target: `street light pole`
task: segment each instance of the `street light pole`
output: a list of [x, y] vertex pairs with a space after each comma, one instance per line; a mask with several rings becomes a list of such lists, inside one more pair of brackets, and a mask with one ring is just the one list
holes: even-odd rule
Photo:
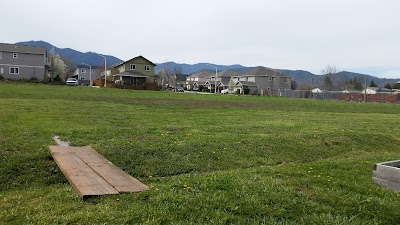
[[92, 72], [91, 65], [85, 63], [81, 63], [84, 65], [89, 66], [90, 72], [90, 82], [89, 86], [92, 86], [92, 75], [91, 77]]
[[104, 74], [105, 76], [104, 80], [105, 84], [104, 82], [104, 87], [106, 87], [107, 86], [106, 81], [107, 74], [107, 70], [106, 67], [107, 69], [106, 65], [107, 65], [106, 61], [106, 57], [104, 55], [94, 52], [92, 52], [104, 58], [105, 63], [104, 66], [105, 66], [104, 70]]
[[218, 70], [216, 66], [210, 64], [206, 64], [209, 65], [215, 68], [216, 71], [215, 76], [215, 94], [217, 94], [217, 76]]

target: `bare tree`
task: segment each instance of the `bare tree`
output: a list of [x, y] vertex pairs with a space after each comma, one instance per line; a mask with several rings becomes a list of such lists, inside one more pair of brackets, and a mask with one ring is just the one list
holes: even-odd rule
[[325, 80], [324, 87], [329, 90], [333, 90], [334, 89], [333, 76], [335, 74], [338, 72], [336, 66], [332, 66], [328, 65], [323, 69], [321, 70], [321, 74], [325, 76]]
[[324, 75], [330, 75], [338, 73], [338, 71], [336, 67], [337, 66], [332, 66], [328, 65], [323, 69], [321, 70], [321, 74]]
[[176, 87], [177, 83], [176, 76], [177, 78], [177, 74], [181, 74], [182, 72], [182, 67], [179, 65], [172, 62], [166, 62], [168, 63], [164, 63], [158, 73], [159, 77], [158, 82], [158, 84], [162, 86], [163, 90], [165, 88], [172, 87]]

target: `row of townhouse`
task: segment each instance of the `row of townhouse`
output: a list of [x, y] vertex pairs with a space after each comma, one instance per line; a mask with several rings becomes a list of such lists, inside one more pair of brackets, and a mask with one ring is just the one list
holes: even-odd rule
[[186, 88], [189, 90], [198, 90], [200, 85], [212, 91], [216, 89], [219, 92], [224, 89], [233, 89], [233, 91], [243, 93], [253, 94], [257, 95], [267, 91], [274, 91], [291, 90], [291, 77], [280, 72], [266, 67], [259, 66], [242, 73], [231, 70], [225, 70], [216, 74], [208, 71], [204, 71], [188, 76], [186, 80]]
[[39, 80], [43, 80], [46, 72], [48, 63], [47, 58], [47, 50], [45, 47], [25, 45], [12, 44], [0, 43], [0, 76], [6, 79], [13, 79], [17, 80], [24, 79], [30, 79], [34, 78]]

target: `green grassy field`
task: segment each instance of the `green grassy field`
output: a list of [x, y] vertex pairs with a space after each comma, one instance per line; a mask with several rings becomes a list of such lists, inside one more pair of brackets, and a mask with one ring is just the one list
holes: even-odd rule
[[[400, 196], [371, 182], [373, 163], [400, 159], [400, 105], [388, 104], [370, 104], [249, 96], [219, 95], [202, 95], [182, 93], [125, 90], [10, 83], [0, 81], [0, 224], [283, 224], [400, 224]], [[150, 191], [92, 198], [85, 201], [81, 200], [53, 161], [47, 146], [55, 144], [52, 139], [55, 134], [75, 146], [90, 145], [112, 162], [150, 187]]]

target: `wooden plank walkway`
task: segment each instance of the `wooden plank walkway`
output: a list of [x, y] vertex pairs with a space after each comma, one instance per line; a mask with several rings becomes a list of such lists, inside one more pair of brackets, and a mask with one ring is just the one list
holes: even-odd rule
[[150, 189], [147, 186], [131, 176], [113, 164], [89, 146], [81, 147], [57, 146], [49, 146], [52, 156], [63, 173], [74, 188], [78, 193], [80, 197], [84, 198], [92, 196], [96, 196], [110, 194], [116, 194], [126, 192], [138, 192]]

